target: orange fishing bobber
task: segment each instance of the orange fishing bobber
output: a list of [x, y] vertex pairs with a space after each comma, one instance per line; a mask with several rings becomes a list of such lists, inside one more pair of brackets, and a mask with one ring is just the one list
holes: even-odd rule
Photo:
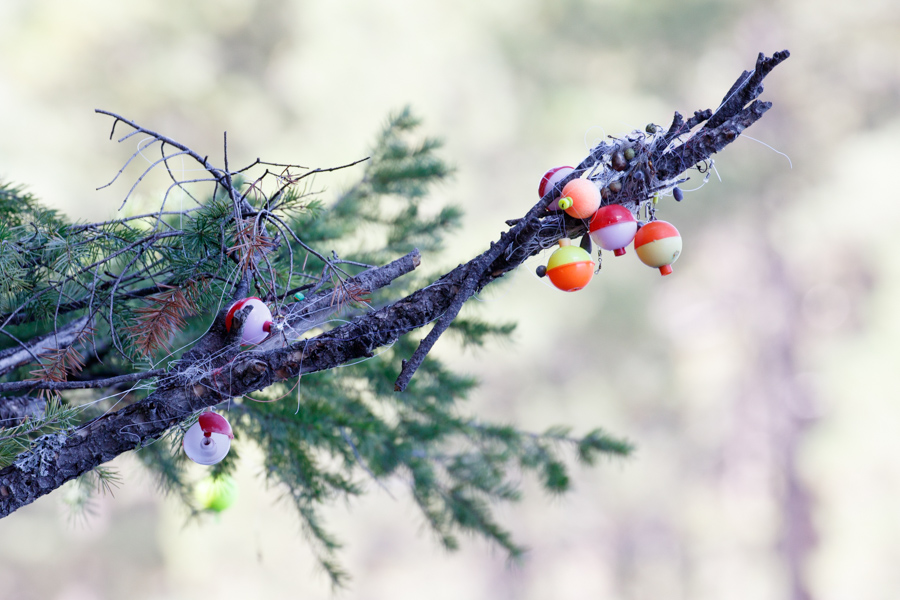
[[634, 238], [634, 248], [640, 260], [646, 265], [659, 269], [662, 276], [672, 273], [671, 264], [677, 260], [682, 250], [682, 239], [677, 229], [670, 223], [658, 220], [649, 222], [640, 228]]
[[186, 432], [183, 439], [183, 448], [188, 457], [193, 461], [202, 465], [211, 465], [219, 462], [229, 453], [231, 441], [234, 437], [231, 426], [225, 418], [213, 412], [204, 412], [199, 418]]
[[559, 207], [572, 217], [580, 219], [586, 219], [591, 217], [597, 210], [601, 203], [601, 194], [599, 189], [592, 181], [585, 179], [574, 179], [566, 184], [562, 191], [561, 197], [558, 202]]
[[[539, 185], [539, 197], [543, 198], [548, 192], [552, 190], [555, 185], [574, 171], [574, 168], [570, 166], [560, 166], [551, 169], [546, 172], [542, 178]], [[547, 206], [548, 210], [559, 210], [558, 201], [553, 201]]]
[[273, 321], [272, 313], [266, 304], [256, 297], [248, 297], [234, 303], [226, 314], [225, 321], [226, 330], [230, 332], [234, 313], [245, 306], [251, 306], [251, 313], [246, 317], [242, 331], [242, 344], [249, 345], [255, 345], [260, 343], [268, 337]]
[[612, 250], [617, 257], [625, 254], [625, 247], [633, 241], [638, 228], [637, 222], [631, 211], [619, 204], [609, 204], [598, 209], [590, 223], [589, 229], [591, 239], [604, 250]]
[[561, 290], [569, 292], [581, 290], [589, 283], [593, 276], [594, 270], [594, 264], [589, 253], [580, 247], [571, 245], [569, 239], [559, 240], [560, 247], [551, 255], [546, 268], [546, 272], [554, 286]]

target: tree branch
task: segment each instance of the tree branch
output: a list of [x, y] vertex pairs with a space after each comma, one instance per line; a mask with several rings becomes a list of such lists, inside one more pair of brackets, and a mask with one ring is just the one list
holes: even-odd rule
[[[225, 331], [224, 320], [227, 309], [220, 311], [208, 333], [183, 357], [173, 373], [149, 372], [128, 375], [131, 381], [159, 376], [158, 389], [145, 399], [96, 419], [67, 434], [52, 434], [39, 439], [29, 452], [22, 454], [14, 464], [0, 470], [0, 519], [50, 492], [70, 480], [126, 452], [152, 443], [195, 412], [236, 396], [262, 388], [256, 356], [270, 357], [280, 351], [240, 351], [240, 333], [249, 309], [245, 308], [234, 313], [231, 331]], [[371, 269], [346, 281], [369, 293], [389, 284], [395, 279], [415, 269], [421, 263], [417, 250], [386, 265]], [[290, 309], [291, 319], [304, 320], [316, 310], [314, 306], [330, 295], [324, 293]], [[245, 295], [247, 288], [245, 279], [236, 292]], [[84, 382], [67, 382], [74, 387], [83, 387]], [[223, 395], [220, 390], [229, 390], [229, 395]], [[109, 378], [106, 383], [122, 378]]]
[[0, 392], [16, 392], [28, 390], [44, 390], [57, 391], [78, 389], [104, 388], [125, 383], [129, 383], [137, 381], [157, 378], [167, 373], [163, 368], [135, 373], [125, 374], [107, 378], [69, 381], [28, 381], [0, 383]]
[[27, 396], [17, 396], [0, 398], [0, 429], [7, 427], [13, 427], [23, 422], [28, 418], [39, 418], [43, 416], [46, 402], [43, 398]]
[[[0, 352], [0, 377], [21, 366], [34, 361], [34, 357], [54, 350], [66, 348], [75, 342], [87, 324], [89, 317], [81, 317], [54, 332], [35, 338], [25, 343], [25, 347], [13, 347]], [[2, 387], [10, 384], [0, 383], [0, 392], [13, 390], [7, 390]]]
[[[356, 359], [373, 356], [374, 351], [427, 324], [437, 322], [401, 371], [395, 387], [403, 390], [440, 335], [446, 330], [466, 300], [490, 283], [563, 236], [572, 237], [585, 233], [587, 223], [547, 209], [568, 180], [585, 175], [599, 184], [620, 183], [604, 202], [611, 203], [646, 203], [657, 191], [675, 186], [675, 177], [724, 148], [764, 114], [772, 104], [755, 100], [762, 90], [761, 80], [790, 54], [784, 50], [767, 59], [762, 54], [753, 73], [741, 76], [715, 114], [700, 110], [685, 123], [678, 113], [669, 131], [652, 133], [652, 144], [639, 135], [599, 144], [569, 177], [559, 183], [482, 254], [450, 271], [435, 282], [387, 306], [362, 315], [348, 323], [310, 339], [298, 341], [280, 349], [266, 346], [245, 352], [235, 345], [248, 309], [239, 310], [234, 317], [237, 326], [224, 336], [224, 310], [217, 316], [209, 333], [185, 356], [172, 375], [160, 380], [158, 389], [146, 399], [99, 418], [70, 433], [44, 436], [12, 465], [0, 471], [0, 518], [120, 454], [150, 444], [196, 411], [301, 375], [334, 368]], [[404, 271], [394, 262], [346, 281], [363, 286], [366, 277], [385, 285]], [[605, 167], [610, 155], [626, 144], [638, 150], [629, 170], [613, 172]], [[324, 301], [325, 295], [289, 308], [288, 313], [299, 327], [315, 311], [314, 303]], [[683, 143], [677, 141], [706, 119], [706, 126]], [[418, 255], [401, 259], [418, 264]], [[111, 115], [137, 129], [130, 121]], [[205, 167], [207, 159], [195, 156]]]

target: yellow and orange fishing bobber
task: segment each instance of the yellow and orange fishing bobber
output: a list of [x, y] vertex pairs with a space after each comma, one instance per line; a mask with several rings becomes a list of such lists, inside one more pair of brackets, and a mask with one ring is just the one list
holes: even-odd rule
[[625, 247], [633, 241], [638, 228], [637, 222], [631, 211], [619, 204], [611, 204], [599, 208], [590, 222], [589, 230], [591, 239], [604, 250], [612, 250], [617, 257], [625, 254]]
[[678, 258], [682, 249], [682, 239], [677, 229], [668, 222], [658, 220], [649, 222], [640, 228], [634, 238], [634, 248], [640, 260], [648, 266], [659, 269], [661, 275], [667, 275], [672, 273], [672, 265]]
[[566, 184], [562, 191], [558, 204], [561, 209], [574, 218], [585, 219], [592, 217], [600, 206], [601, 202], [601, 194], [599, 189], [592, 181], [585, 179], [574, 179]]
[[594, 270], [594, 264], [588, 252], [579, 246], [573, 246], [567, 238], [559, 241], [560, 246], [551, 256], [546, 267], [546, 274], [550, 279], [554, 286], [563, 291], [569, 292], [581, 290], [589, 283], [593, 276]]
[[[541, 199], [558, 183], [573, 172], [574, 168], [570, 166], [560, 166], [548, 170], [541, 179], [538, 191]], [[558, 201], [554, 200], [547, 205], [547, 210], [559, 210]]]

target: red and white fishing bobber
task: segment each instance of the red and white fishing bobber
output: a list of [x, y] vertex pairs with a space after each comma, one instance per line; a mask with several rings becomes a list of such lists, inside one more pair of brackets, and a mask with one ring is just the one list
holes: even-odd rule
[[221, 461], [229, 453], [231, 441], [234, 437], [231, 426], [225, 418], [213, 412], [206, 412], [201, 415], [196, 423], [190, 427], [184, 436], [183, 443], [184, 450], [188, 457], [195, 462], [202, 465], [212, 465]]
[[[561, 166], [550, 169], [546, 172], [540, 182], [539, 187], [539, 197], [543, 198], [559, 182], [574, 171], [574, 168], [570, 166]], [[555, 200], [548, 205], [548, 210], [559, 210], [558, 203]]]
[[233, 304], [227, 313], [225, 319], [226, 330], [230, 332], [234, 313], [245, 306], [251, 306], [251, 311], [245, 320], [242, 332], [242, 344], [255, 345], [260, 343], [268, 337], [273, 321], [272, 313], [265, 303], [256, 297], [247, 297]]
[[617, 257], [626, 253], [625, 247], [632, 242], [638, 229], [637, 221], [631, 211], [619, 204], [609, 204], [598, 209], [590, 223], [590, 236], [593, 241], [604, 250], [612, 250]]
[[599, 207], [601, 203], [601, 193], [599, 189], [592, 181], [585, 179], [574, 179], [566, 184], [562, 191], [561, 197], [558, 202], [559, 207], [572, 217], [580, 219], [586, 219], [592, 217]]
[[551, 256], [544, 272], [550, 279], [554, 286], [563, 291], [571, 292], [583, 289], [591, 281], [594, 270], [594, 264], [588, 252], [579, 246], [571, 245], [568, 239], [559, 240], [560, 246]]
[[634, 240], [635, 251], [642, 262], [651, 267], [658, 268], [662, 276], [672, 273], [672, 265], [678, 258], [682, 249], [682, 239], [677, 229], [668, 222], [658, 220], [647, 223], [638, 230]]

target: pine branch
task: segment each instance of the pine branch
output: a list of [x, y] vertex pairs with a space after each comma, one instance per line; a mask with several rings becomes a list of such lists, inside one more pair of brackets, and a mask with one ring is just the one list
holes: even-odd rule
[[[208, 334], [184, 357], [176, 372], [165, 375], [162, 371], [151, 371], [102, 380], [108, 384], [160, 376], [157, 390], [148, 397], [124, 408], [104, 415], [68, 434], [53, 439], [53, 451], [48, 453], [40, 448], [30, 450], [26, 455], [41, 451], [40, 473], [12, 465], [0, 470], [0, 518], [5, 516], [57, 488], [66, 482], [128, 451], [143, 447], [158, 439], [197, 411], [213, 406], [226, 399], [219, 390], [220, 385], [239, 394], [261, 389], [255, 362], [234, 359], [240, 349], [240, 332], [249, 309], [245, 308], [234, 313], [232, 331], [227, 333], [224, 326], [225, 309], [218, 314]], [[361, 288], [373, 292], [414, 269], [419, 263], [418, 253], [414, 252], [387, 265], [366, 271], [347, 281]], [[57, 389], [73, 389], [77, 387], [93, 387], [91, 382], [63, 382], [43, 385]], [[22, 382], [11, 384], [0, 384], [0, 391], [14, 391], [40, 385], [35, 382]], [[217, 357], [218, 368], [210, 372], [208, 364], [212, 355]], [[195, 379], [189, 377], [193, 367], [205, 376]], [[308, 313], [299, 308], [296, 314], [301, 318]], [[238, 295], [247, 291], [245, 287], [237, 290]], [[251, 352], [240, 355], [255, 355]]]
[[[636, 149], [635, 168], [615, 175], [617, 184], [606, 201], [642, 205], [655, 193], [674, 186], [680, 174], [724, 148], [764, 114], [771, 104], [753, 100], [761, 91], [761, 79], [789, 54], [785, 50], [771, 59], [759, 59], [755, 73], [739, 79], [730, 98], [714, 113], [715, 123], [681, 142], [693, 127], [710, 118], [707, 111], [698, 111], [690, 121], [674, 128], [672, 139], [665, 140], [666, 133], [654, 133], [650, 142], [639, 136], [599, 144], [571, 175], [559, 183], [483, 253], [408, 296], [308, 340], [297, 341], [284, 348], [263, 348], [239, 353], [236, 340], [247, 309], [235, 313], [237, 326], [225, 336], [221, 312], [206, 336], [184, 357], [173, 373], [159, 381], [158, 389], [147, 398], [97, 419], [68, 434], [49, 439], [0, 472], [0, 518], [7, 515], [75, 477], [127, 451], [149, 444], [198, 410], [302, 375], [335, 368], [362, 357], [371, 357], [376, 349], [395, 342], [405, 334], [432, 323], [436, 324], [403, 367], [395, 385], [398, 390], [405, 389], [440, 335], [449, 327], [465, 301], [542, 249], [553, 244], [560, 236], [575, 237], [585, 232], [586, 223], [545, 209], [568, 181], [587, 172], [597, 181], [610, 175], [603, 166], [622, 143], [632, 144]], [[444, 496], [445, 506], [456, 511], [455, 523], [482, 531], [505, 545], [502, 531], [486, 519], [477, 497], [456, 489]], [[578, 448], [586, 461], [609, 442], [600, 436]], [[566, 486], [553, 463], [541, 460], [549, 486]], [[393, 263], [372, 271], [386, 273], [389, 280], [399, 275], [399, 268]], [[147, 132], [135, 124], [113, 115], [140, 131]], [[191, 155], [205, 166], [207, 161], [195, 153]], [[217, 171], [230, 181], [231, 173]], [[423, 500], [426, 512], [431, 501]]]

